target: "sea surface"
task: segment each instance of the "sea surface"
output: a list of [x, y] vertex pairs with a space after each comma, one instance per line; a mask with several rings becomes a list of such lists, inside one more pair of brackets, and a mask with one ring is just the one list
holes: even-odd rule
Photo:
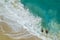
[[4, 39], [9, 40], [21, 40], [19, 39], [24, 40], [29, 40], [27, 39], [32, 40], [60, 40], [60, 0], [8, 0], [10, 1], [6, 0], [0, 0], [0, 32], [1, 36], [0, 34], [0, 40], [6, 40]]
[[[33, 16], [34, 15], [35, 17], [40, 17], [42, 19], [41, 26], [42, 26], [42, 29], [48, 30], [48, 33], [52, 33], [53, 35], [57, 35], [58, 33], [60, 33], [60, 0], [21, 0], [21, 3], [24, 4], [24, 6], [26, 9], [29, 9], [29, 10]], [[58, 40], [57, 38], [56, 40]], [[59, 34], [60, 35], [60, 34]]]

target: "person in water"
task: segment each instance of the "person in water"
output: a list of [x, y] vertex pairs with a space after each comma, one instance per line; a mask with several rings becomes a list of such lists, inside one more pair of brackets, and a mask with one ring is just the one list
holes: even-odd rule
[[[53, 32], [58, 32], [60, 29], [56, 29], [56, 28], [60, 28], [59, 26], [52, 26], [51, 23], [54, 22], [53, 25], [55, 23], [57, 24], [55, 25], [60, 24], [60, 0], [21, 0], [21, 3], [24, 4], [25, 8], [27, 8], [31, 11], [29, 12], [33, 12], [31, 13], [36, 17], [37, 16], [42, 18], [42, 23], [41, 23], [43, 28], [47, 29], [46, 31], [47, 34], [49, 32], [47, 30], [51, 30], [50, 31], [52, 30]], [[53, 27], [54, 27], [54, 28], [53, 29]], [[42, 31], [43, 33], [43, 30]], [[55, 31], [55, 30], [56, 30], [57, 31]]]

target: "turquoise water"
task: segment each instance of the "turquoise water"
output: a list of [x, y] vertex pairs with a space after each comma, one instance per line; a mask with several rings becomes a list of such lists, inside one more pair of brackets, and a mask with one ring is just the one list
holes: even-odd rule
[[[42, 28], [44, 28], [48, 30], [49, 31], [55, 32], [56, 33], [60, 31], [60, 0], [21, 0], [21, 2], [24, 6], [24, 7], [29, 9], [30, 13], [31, 11], [32, 13], [36, 18], [37, 16], [42, 18], [42, 22], [41, 25], [42, 23]], [[51, 21], [54, 23], [56, 23], [56, 25], [53, 25], [53, 26], [48, 24], [50, 23], [51, 24]]]

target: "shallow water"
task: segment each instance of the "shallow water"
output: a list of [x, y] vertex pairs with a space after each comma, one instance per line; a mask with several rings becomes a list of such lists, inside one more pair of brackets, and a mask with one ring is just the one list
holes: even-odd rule
[[[52, 33], [52, 34], [57, 36], [57, 35], [60, 31], [60, 0], [21, 0], [21, 3], [24, 4], [25, 8], [30, 10], [30, 11], [35, 17], [39, 16], [38, 17], [42, 18], [42, 24], [41, 22], [42, 28], [43, 29], [48, 30], [48, 33]], [[58, 40], [57, 38], [56, 40]], [[60, 35], [60, 34], [59, 33], [59, 35]]]
[[27, 39], [34, 40], [60, 40], [60, 17], [59, 19], [60, 15], [60, 2], [57, 0], [58, 1], [54, 0], [56, 1], [52, 0], [12, 0], [14, 1], [10, 0], [9, 1], [7, 0], [0, 0], [0, 29], [1, 33], [0, 31], [1, 36], [0, 34], [0, 39], [3, 40], [5, 39], [8, 40], [9, 37], [9, 40], [21, 40], [19, 39], [24, 40], [29, 40]]

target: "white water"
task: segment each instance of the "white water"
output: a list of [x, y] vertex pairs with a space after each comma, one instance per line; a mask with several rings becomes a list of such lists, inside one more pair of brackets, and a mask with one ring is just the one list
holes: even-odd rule
[[[0, 26], [2, 31], [4, 32], [5, 32], [5, 34], [3, 35], [6, 35], [14, 39], [27, 38], [32, 36], [36, 36], [44, 40], [49, 40], [47, 39], [52, 40], [50, 38], [46, 38], [44, 35], [40, 34], [41, 27], [41, 23], [40, 26], [40, 28], [38, 24], [40, 23], [38, 22], [41, 22], [42, 19], [37, 17], [35, 17], [30, 13], [28, 9], [24, 9], [23, 3], [22, 5], [19, 0], [8, 0], [10, 1], [6, 0], [0, 0], [0, 15], [1, 17], [0, 22], [3, 22], [8, 24], [9, 26], [7, 27], [9, 27], [13, 30], [9, 33], [7, 33], [5, 31], [3, 28], [3, 27]], [[37, 28], [39, 27], [39, 29]], [[39, 33], [38, 34], [38, 32], [39, 32]], [[13, 33], [14, 33], [14, 34], [13, 35]], [[16, 35], [16, 33], [17, 33], [17, 34]]]

